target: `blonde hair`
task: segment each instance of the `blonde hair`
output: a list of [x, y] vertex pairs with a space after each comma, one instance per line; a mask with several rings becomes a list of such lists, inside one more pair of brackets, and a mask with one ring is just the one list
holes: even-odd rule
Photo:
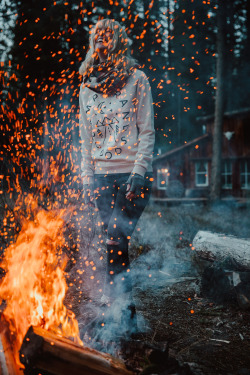
[[82, 75], [89, 74], [93, 71], [93, 66], [99, 62], [99, 58], [97, 53], [95, 50], [95, 35], [97, 29], [105, 29], [110, 28], [113, 32], [113, 41], [112, 46], [108, 53], [107, 61], [121, 66], [121, 69], [125, 71], [129, 71], [131, 67], [137, 64], [137, 61], [131, 56], [127, 34], [123, 27], [117, 21], [110, 19], [104, 19], [98, 21], [95, 26], [90, 32], [89, 45], [89, 49], [85, 59], [82, 63], [78, 72]]

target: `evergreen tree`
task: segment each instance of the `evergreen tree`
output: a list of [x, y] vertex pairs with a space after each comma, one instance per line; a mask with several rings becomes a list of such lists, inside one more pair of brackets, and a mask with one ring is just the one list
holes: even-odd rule
[[231, 53], [231, 66], [228, 70], [228, 79], [230, 79], [231, 85], [228, 89], [228, 100], [229, 104], [227, 108], [228, 110], [233, 109], [238, 109], [246, 107], [249, 107], [249, 94], [248, 96], [250, 81], [250, 51], [249, 47], [250, 43], [250, 0], [239, 0], [230, 2], [232, 7], [227, 11], [232, 15], [227, 17], [232, 21], [229, 28], [231, 39], [234, 43], [228, 43], [228, 49]]
[[171, 65], [169, 75], [172, 85], [172, 94], [175, 101], [176, 124], [175, 129], [175, 143], [180, 144], [189, 139], [194, 137], [194, 134], [199, 134], [199, 130], [195, 126], [195, 120], [198, 114], [202, 114], [211, 113], [213, 106], [213, 90], [212, 81], [215, 72], [214, 45], [215, 33], [213, 27], [213, 19], [210, 15], [211, 10], [211, 6], [209, 2], [195, 2], [192, 0], [181, 0], [176, 5], [173, 18], [173, 28], [171, 38], [171, 47], [170, 51], [171, 61]]
[[[18, 133], [19, 145], [33, 139], [31, 147], [35, 149], [36, 158], [46, 157], [47, 162], [43, 162], [42, 173], [48, 169], [51, 162], [64, 164], [64, 175], [69, 175], [71, 170], [79, 171], [78, 106], [78, 96], [81, 79], [78, 74], [79, 67], [86, 54], [91, 27], [101, 18], [114, 18], [123, 24], [131, 40], [133, 55], [150, 79], [154, 101], [156, 133], [156, 152], [159, 145], [165, 151], [173, 145], [178, 145], [200, 134], [200, 129], [195, 126], [196, 115], [210, 114], [214, 109], [215, 81], [215, 38], [216, 34], [214, 5], [209, 0], [197, 3], [193, 0], [168, 1], [162, 0], [135, 0], [123, 1], [111, 0], [107, 1], [101, 0], [71, 1], [59, 0], [38, 2], [34, 0], [24, 0], [13, 5], [17, 12], [16, 24], [13, 30], [14, 42], [10, 52], [11, 66], [8, 71], [11, 83], [6, 91], [6, 86], [2, 88], [6, 100], [6, 108], [13, 112], [21, 125], [19, 130], [10, 117], [6, 116], [12, 136]], [[228, 16], [228, 32], [231, 36], [228, 46], [228, 61], [232, 62], [228, 72], [234, 71], [230, 83], [234, 90], [228, 89], [229, 97], [235, 98], [232, 103], [247, 103], [243, 95], [233, 96], [235, 92], [239, 93], [239, 86], [243, 85], [249, 59], [249, 49], [247, 45], [249, 38], [249, 0], [237, 0], [228, 2], [228, 10], [232, 6], [238, 18]], [[10, 147], [14, 156], [17, 146], [12, 143]], [[22, 154], [29, 159], [31, 154], [22, 149]], [[238, 40], [237, 38], [239, 25], [243, 25]]]

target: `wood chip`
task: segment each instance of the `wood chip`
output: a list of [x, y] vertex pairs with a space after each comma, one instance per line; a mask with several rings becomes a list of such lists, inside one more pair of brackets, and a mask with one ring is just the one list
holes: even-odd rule
[[210, 341], [222, 342], [223, 343], [229, 344], [231, 342], [227, 340], [215, 339], [210, 339]]

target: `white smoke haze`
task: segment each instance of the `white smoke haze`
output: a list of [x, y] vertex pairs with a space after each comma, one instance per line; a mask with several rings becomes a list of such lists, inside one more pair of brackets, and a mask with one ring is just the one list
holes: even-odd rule
[[[78, 293], [78, 287], [82, 294], [77, 307], [77, 317], [82, 338], [86, 345], [112, 354], [119, 355], [119, 345], [122, 339], [128, 339], [135, 329], [131, 324], [129, 307], [131, 302], [135, 303], [137, 314], [137, 323], [139, 331], [146, 333], [151, 331], [149, 302], [152, 296], [157, 297], [160, 309], [162, 302], [167, 303], [167, 299], [185, 287], [190, 295], [199, 294], [199, 270], [194, 260], [194, 252], [192, 241], [196, 233], [200, 230], [211, 230], [217, 232], [235, 235], [247, 238], [250, 218], [249, 207], [238, 208], [234, 201], [229, 204], [222, 204], [212, 207], [189, 205], [166, 207], [150, 203], [139, 220], [131, 240], [129, 251], [131, 263], [131, 275], [133, 282], [133, 290], [132, 295], [122, 294], [122, 285], [117, 287], [121, 292], [120, 296], [108, 307], [101, 305], [101, 298], [104, 292], [106, 265], [106, 255], [105, 236], [102, 230], [98, 211], [94, 209], [87, 209], [81, 217], [81, 238], [79, 258], [70, 272], [71, 275], [77, 275], [73, 294]], [[77, 302], [74, 294], [73, 299]]]

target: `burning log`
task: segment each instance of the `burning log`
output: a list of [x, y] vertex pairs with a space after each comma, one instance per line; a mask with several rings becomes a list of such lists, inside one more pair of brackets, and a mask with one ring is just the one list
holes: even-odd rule
[[16, 362], [14, 353], [11, 341], [10, 332], [7, 327], [7, 324], [3, 321], [1, 319], [0, 324], [0, 374], [3, 375], [23, 375], [23, 372]]
[[123, 363], [118, 359], [116, 359], [108, 354], [102, 353], [87, 347], [82, 347], [65, 338], [55, 335], [38, 327], [32, 327], [31, 325], [23, 341], [20, 351], [20, 362], [25, 365], [25, 374], [34, 374], [34, 369], [38, 373], [44, 371], [47, 373], [57, 375], [66, 375], [70, 374], [79, 375], [89, 374], [96, 375], [132, 375], [132, 372], [128, 371]]

